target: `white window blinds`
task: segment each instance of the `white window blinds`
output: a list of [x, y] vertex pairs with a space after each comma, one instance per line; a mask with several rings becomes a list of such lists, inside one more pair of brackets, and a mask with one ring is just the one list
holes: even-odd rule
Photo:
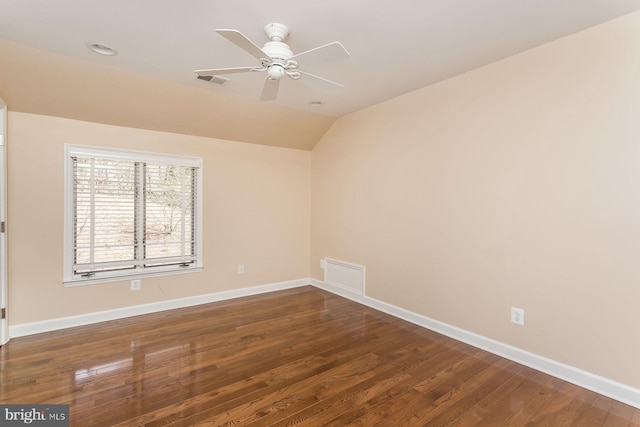
[[199, 266], [198, 239], [198, 188], [199, 166], [187, 164], [183, 161], [172, 162], [168, 158], [153, 159], [137, 158], [140, 154], [128, 160], [126, 152], [91, 153], [81, 149], [77, 153], [70, 150], [68, 157], [71, 179], [70, 197], [72, 230], [71, 243], [72, 261], [70, 279], [87, 279], [98, 277], [165, 271]]
[[136, 163], [103, 159], [73, 157], [74, 185], [74, 274], [83, 274], [89, 276], [98, 271], [133, 268], [136, 266], [136, 208], [137, 204], [136, 173]]

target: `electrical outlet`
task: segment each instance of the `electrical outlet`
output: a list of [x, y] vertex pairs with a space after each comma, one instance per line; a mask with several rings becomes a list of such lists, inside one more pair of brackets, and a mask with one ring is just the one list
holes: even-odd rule
[[239, 266], [238, 264], [237, 270], [237, 274], [239, 275], [244, 274], [245, 271], [244, 266], [245, 265], [241, 264]]
[[511, 322], [515, 324], [522, 325], [524, 325], [524, 310], [520, 308], [512, 307], [511, 308]]
[[320, 259], [320, 267], [321, 269], [325, 269], [326, 265], [325, 259]]
[[135, 280], [131, 280], [131, 291], [137, 291], [141, 289], [141, 280], [139, 279], [133, 279]]

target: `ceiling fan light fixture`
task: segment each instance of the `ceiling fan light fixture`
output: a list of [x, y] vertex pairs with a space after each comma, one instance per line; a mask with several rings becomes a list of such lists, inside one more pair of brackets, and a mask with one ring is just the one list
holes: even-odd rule
[[283, 67], [281, 65], [277, 64], [272, 64], [274, 65], [269, 66], [267, 72], [269, 78], [273, 80], [278, 80], [284, 76], [285, 75], [285, 71]]
[[106, 44], [97, 42], [92, 42], [87, 44], [87, 47], [94, 52], [102, 55], [109, 56], [113, 56], [117, 54], [116, 50], [110, 46]]

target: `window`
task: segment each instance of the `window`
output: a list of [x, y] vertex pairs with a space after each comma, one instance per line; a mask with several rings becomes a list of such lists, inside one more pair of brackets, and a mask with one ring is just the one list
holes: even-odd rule
[[125, 280], [129, 277], [150, 276], [197, 271], [201, 270], [201, 200], [202, 162], [200, 158], [80, 146], [65, 145], [65, 285], [74, 285], [119, 280]]

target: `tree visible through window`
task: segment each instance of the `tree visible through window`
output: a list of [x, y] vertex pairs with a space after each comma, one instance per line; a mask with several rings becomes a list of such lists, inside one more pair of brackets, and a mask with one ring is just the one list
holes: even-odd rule
[[71, 278], [77, 279], [175, 269], [199, 266], [198, 251], [198, 211], [197, 188], [200, 168], [183, 162], [169, 162], [163, 158], [159, 161], [135, 158], [129, 159], [120, 151], [116, 155], [102, 154], [92, 155], [81, 150], [77, 154], [71, 149], [69, 153], [71, 186], [72, 264]]

